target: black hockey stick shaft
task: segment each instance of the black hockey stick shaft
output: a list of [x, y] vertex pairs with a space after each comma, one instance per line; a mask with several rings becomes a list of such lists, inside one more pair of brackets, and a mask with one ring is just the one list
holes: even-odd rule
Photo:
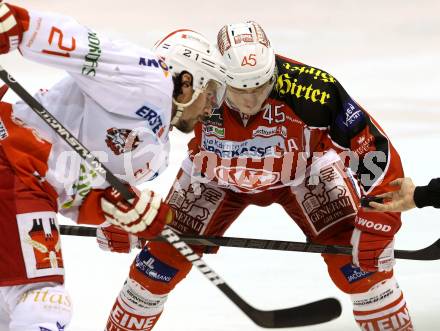
[[[335, 254], [352, 255], [352, 247], [348, 246], [328, 245], [289, 241], [244, 238], [230, 237], [193, 236], [187, 236], [183, 235], [179, 237], [189, 245], [217, 246], [226, 247], [248, 248], [272, 250], [301, 252]], [[413, 260], [423, 260], [427, 261], [440, 259], [440, 239], [431, 245], [418, 250], [394, 250], [395, 258]], [[88, 236], [92, 237], [96, 236], [96, 228], [92, 227], [77, 226], [61, 225], [61, 233], [65, 235]], [[160, 237], [149, 239], [151, 241], [163, 241], [164, 239]]]
[[[251, 306], [247, 303], [221, 279], [219, 275], [207, 265], [203, 261], [172, 229], [166, 226], [160, 236], [172, 245], [190, 262], [195, 266], [215, 285], [237, 306], [250, 318], [258, 325], [269, 328], [288, 327], [307, 325], [311, 325], [328, 321], [338, 317], [341, 313], [341, 306], [338, 300], [331, 298], [296, 307], [288, 308], [284, 310], [264, 311], [259, 310]], [[122, 182], [116, 177], [83, 145], [53, 116], [8, 73], [4, 68], [0, 66], [0, 78], [44, 121], [99, 174], [106, 179], [108, 183], [121, 193], [121, 194], [127, 201], [134, 196]]]

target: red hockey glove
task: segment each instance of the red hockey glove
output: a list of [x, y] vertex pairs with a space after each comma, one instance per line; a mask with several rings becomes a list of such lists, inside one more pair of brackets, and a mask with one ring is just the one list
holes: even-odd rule
[[101, 202], [101, 207], [107, 221], [117, 226], [130, 233], [136, 234], [140, 237], [147, 238], [157, 236], [163, 230], [164, 226], [172, 220], [173, 214], [171, 209], [167, 204], [163, 203], [160, 197], [156, 196], [153, 192], [146, 189], [137, 193], [135, 198], [130, 200], [127, 204], [120, 193], [112, 188], [108, 188], [104, 192]]
[[24, 31], [27, 30], [27, 26], [23, 27], [23, 23], [27, 25], [29, 21], [29, 17], [26, 10], [4, 3], [0, 0], [0, 54], [5, 54], [17, 48], [22, 40]]
[[394, 235], [400, 227], [400, 218], [398, 213], [379, 213], [367, 212], [360, 209], [355, 219], [354, 229], [351, 239], [351, 243], [353, 247], [353, 264], [358, 267], [367, 272], [381, 271], [391, 271], [395, 264], [394, 255]]
[[105, 222], [98, 227], [97, 230], [96, 236], [99, 247], [103, 250], [108, 251], [120, 253], [129, 253], [132, 248], [142, 248], [144, 241], [136, 236], [125, 231], [114, 225]]

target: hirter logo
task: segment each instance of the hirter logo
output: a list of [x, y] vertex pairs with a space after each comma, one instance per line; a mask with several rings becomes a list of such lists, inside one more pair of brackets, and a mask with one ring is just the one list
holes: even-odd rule
[[115, 155], [119, 155], [123, 153], [130, 152], [136, 149], [139, 145], [141, 141], [133, 130], [125, 129], [118, 129], [113, 127], [107, 130], [106, 141], [107, 146], [112, 150]]
[[215, 175], [218, 180], [219, 184], [227, 184], [239, 187], [243, 189], [250, 190], [254, 190], [258, 189], [262, 187], [269, 186], [275, 184], [280, 178], [280, 174], [265, 170], [266, 169], [256, 169], [241, 167], [226, 167], [220, 166], [215, 168]]

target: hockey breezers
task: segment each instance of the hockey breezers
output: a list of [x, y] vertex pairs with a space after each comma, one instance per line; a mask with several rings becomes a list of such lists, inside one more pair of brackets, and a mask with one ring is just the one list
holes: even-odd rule
[[[166, 226], [162, 232], [161, 237], [172, 245], [190, 262], [195, 266], [235, 304], [244, 313], [255, 323], [261, 327], [272, 328], [291, 327], [311, 325], [329, 321], [340, 316], [342, 309], [339, 301], [334, 298], [329, 298], [299, 306], [280, 310], [264, 311], [255, 308], [251, 306], [246, 302], [207, 265], [203, 261], [172, 229]], [[11, 76], [0, 65], [0, 78], [44, 121], [98, 173], [106, 179], [108, 183], [118, 190], [127, 201], [134, 196], [123, 183], [113, 174], [53, 116]]]
[[[352, 255], [352, 247], [348, 246], [328, 245], [301, 242], [274, 240], [245, 238], [229, 237], [193, 236], [187, 236], [183, 235], [179, 237], [188, 244], [193, 245], [213, 246], [262, 249], [270, 250], [289, 251], [331, 254]], [[424, 248], [416, 250], [394, 250], [395, 258], [402, 259], [428, 261], [440, 259], [440, 238], [436, 242]], [[92, 227], [60, 225], [61, 234], [68, 235], [85, 236], [96, 237], [96, 228]], [[163, 241], [162, 237], [157, 237], [147, 240], [154, 241]]]

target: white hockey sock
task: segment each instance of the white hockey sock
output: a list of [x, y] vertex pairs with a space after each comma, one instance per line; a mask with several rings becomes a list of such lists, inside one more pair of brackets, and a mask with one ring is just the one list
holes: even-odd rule
[[167, 295], [155, 295], [139, 285], [139, 284], [132, 279], [128, 278], [114, 304], [107, 322], [106, 331], [151, 331], [162, 313], [164, 304], [167, 298]]
[[355, 319], [362, 331], [412, 331], [414, 330], [410, 316], [402, 292], [397, 283], [394, 277], [374, 285], [368, 292], [355, 294], [351, 295], [353, 303], [353, 311]]

